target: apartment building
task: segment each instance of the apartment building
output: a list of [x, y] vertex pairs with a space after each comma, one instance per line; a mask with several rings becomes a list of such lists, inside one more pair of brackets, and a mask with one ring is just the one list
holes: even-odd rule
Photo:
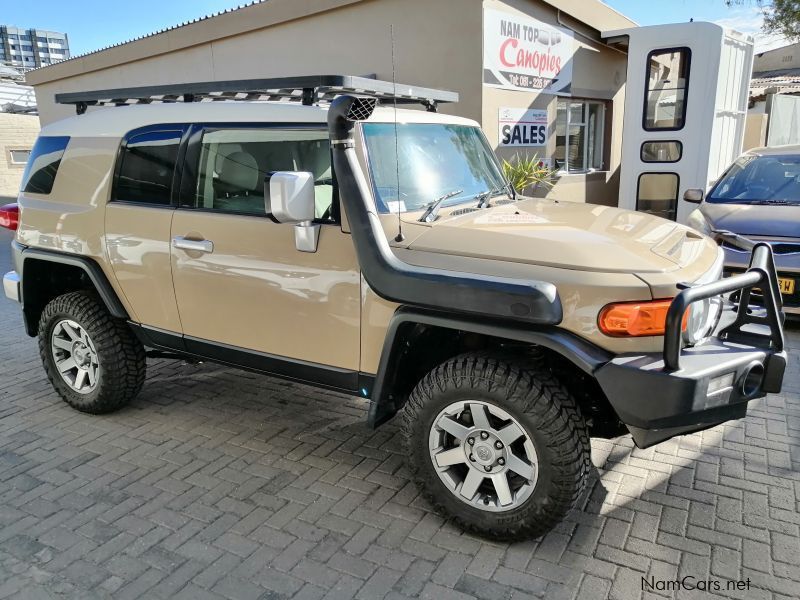
[[0, 65], [4, 64], [14, 67], [23, 72], [32, 69], [52, 64], [56, 62], [70, 58], [68, 39], [67, 35], [63, 33], [39, 29], [26, 29], [5, 25], [0, 25]]

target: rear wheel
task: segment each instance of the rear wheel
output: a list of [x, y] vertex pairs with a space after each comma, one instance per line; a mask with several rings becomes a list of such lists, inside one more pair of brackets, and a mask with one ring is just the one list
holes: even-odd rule
[[68, 404], [80, 411], [97, 414], [111, 412], [126, 404], [138, 394], [144, 382], [146, 366], [144, 349], [125, 323], [112, 317], [101, 302], [91, 293], [82, 291], [69, 293], [55, 298], [45, 307], [39, 322], [39, 349], [46, 373], [55, 390]]
[[436, 509], [454, 518], [465, 528], [499, 539], [515, 539], [543, 535], [558, 523], [574, 505], [584, 488], [590, 466], [590, 449], [587, 429], [575, 403], [558, 380], [542, 367], [534, 367], [481, 355], [470, 354], [456, 357], [433, 370], [417, 385], [404, 409], [404, 430], [407, 454], [414, 479]]

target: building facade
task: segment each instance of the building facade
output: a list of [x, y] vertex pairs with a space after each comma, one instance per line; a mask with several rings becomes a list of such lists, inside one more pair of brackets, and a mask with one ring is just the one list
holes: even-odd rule
[[534, 156], [547, 161], [560, 172], [548, 196], [559, 199], [617, 205], [627, 54], [605, 43], [600, 32], [634, 26], [634, 22], [596, 0], [271, 0], [200, 20], [30, 72], [26, 79], [35, 89], [42, 124], [74, 114], [74, 108], [53, 103], [55, 93], [195, 81], [209, 81], [314, 74], [371, 74], [390, 81], [394, 71], [397, 81], [457, 91], [461, 101], [442, 110], [479, 121], [500, 157]]
[[753, 74], [750, 86], [747, 137], [745, 141], [745, 149], [757, 147], [800, 143], [800, 43], [794, 43], [783, 47], [757, 54], [754, 59]]
[[7, 113], [0, 112], [0, 205], [12, 200], [18, 194], [25, 166], [40, 129], [39, 121], [36, 115]]
[[50, 65], [56, 62], [70, 58], [68, 39], [65, 33], [56, 32], [38, 29], [24, 29], [6, 25], [0, 25], [0, 64], [4, 64], [14, 67], [23, 72], [32, 69]]

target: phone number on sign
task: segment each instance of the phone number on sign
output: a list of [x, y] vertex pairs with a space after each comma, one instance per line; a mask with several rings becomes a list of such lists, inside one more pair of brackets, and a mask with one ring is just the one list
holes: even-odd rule
[[519, 87], [531, 89], [543, 89], [547, 87], [552, 83], [551, 79], [520, 74], [508, 73], [504, 73], [510, 84], [516, 87]]

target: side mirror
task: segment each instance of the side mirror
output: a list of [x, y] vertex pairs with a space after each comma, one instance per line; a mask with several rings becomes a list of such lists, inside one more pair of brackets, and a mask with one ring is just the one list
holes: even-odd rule
[[314, 178], [313, 174], [309, 172], [278, 171], [273, 173], [265, 178], [265, 209], [267, 213], [272, 215], [279, 223], [295, 223], [295, 243], [297, 251], [310, 252], [316, 252], [318, 245], [320, 225], [313, 223], [315, 215], [315, 201]]
[[702, 202], [704, 197], [704, 190], [697, 188], [691, 188], [686, 190], [684, 194], [683, 199], [688, 202], [698, 204]]

